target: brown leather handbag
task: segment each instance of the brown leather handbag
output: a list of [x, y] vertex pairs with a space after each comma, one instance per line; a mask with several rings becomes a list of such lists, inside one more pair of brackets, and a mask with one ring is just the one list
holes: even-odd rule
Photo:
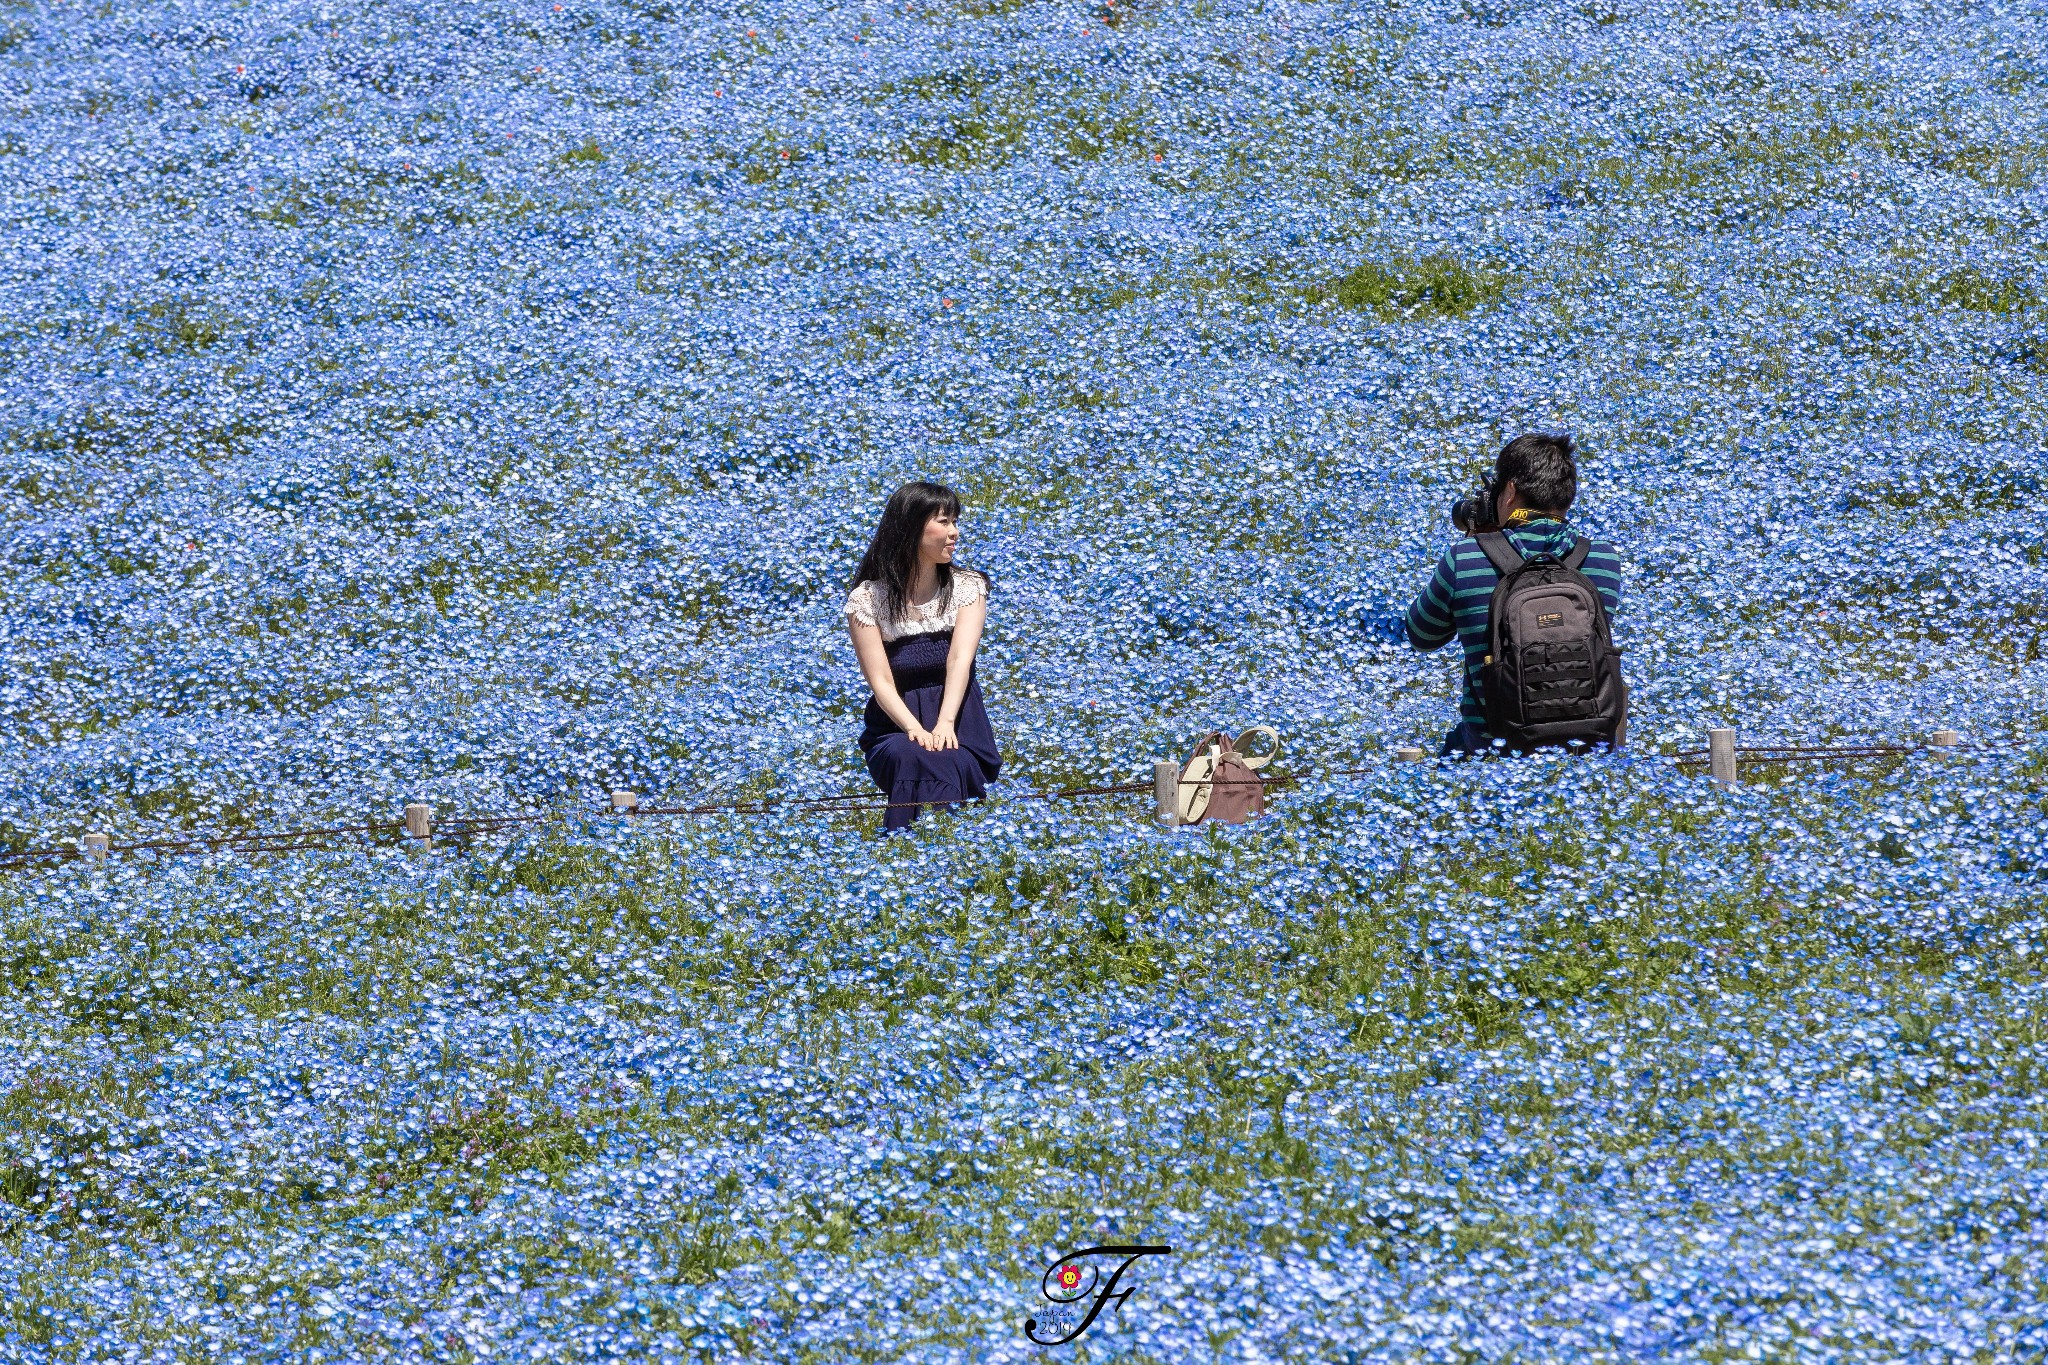
[[[1278, 754], [1280, 743], [1278, 732], [1270, 726], [1254, 726], [1233, 740], [1221, 732], [1213, 732], [1200, 738], [1182, 769], [1176, 788], [1177, 823], [1184, 825], [1210, 820], [1231, 824], [1243, 823], [1265, 812], [1265, 786], [1257, 771]], [[1258, 756], [1248, 754], [1251, 739], [1260, 734], [1270, 737], [1272, 748]]]

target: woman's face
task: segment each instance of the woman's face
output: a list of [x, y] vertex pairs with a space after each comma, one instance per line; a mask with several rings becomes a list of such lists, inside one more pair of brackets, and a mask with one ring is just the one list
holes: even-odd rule
[[950, 513], [942, 511], [933, 515], [926, 523], [920, 545], [920, 558], [926, 565], [950, 564], [959, 536], [957, 519]]

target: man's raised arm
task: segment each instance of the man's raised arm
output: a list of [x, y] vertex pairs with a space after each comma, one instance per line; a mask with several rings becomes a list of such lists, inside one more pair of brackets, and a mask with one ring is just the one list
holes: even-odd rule
[[1429, 583], [1409, 607], [1405, 617], [1407, 642], [1417, 651], [1432, 651], [1450, 642], [1455, 633], [1452, 605], [1455, 571], [1452, 555], [1447, 551], [1440, 561]]

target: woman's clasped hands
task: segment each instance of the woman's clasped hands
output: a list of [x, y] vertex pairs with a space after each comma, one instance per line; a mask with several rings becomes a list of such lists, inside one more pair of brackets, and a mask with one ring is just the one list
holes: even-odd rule
[[928, 730], [921, 726], [916, 726], [907, 731], [910, 737], [920, 748], [935, 752], [960, 748], [954, 725], [950, 722], [942, 721]]

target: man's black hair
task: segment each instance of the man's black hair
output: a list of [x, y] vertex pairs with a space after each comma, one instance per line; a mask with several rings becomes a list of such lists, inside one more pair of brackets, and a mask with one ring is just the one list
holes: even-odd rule
[[1503, 447], [1497, 459], [1494, 487], [1502, 490], [1509, 480], [1515, 482], [1520, 501], [1534, 511], [1564, 515], [1576, 497], [1577, 483], [1573, 444], [1568, 434], [1529, 433], [1514, 438]]

